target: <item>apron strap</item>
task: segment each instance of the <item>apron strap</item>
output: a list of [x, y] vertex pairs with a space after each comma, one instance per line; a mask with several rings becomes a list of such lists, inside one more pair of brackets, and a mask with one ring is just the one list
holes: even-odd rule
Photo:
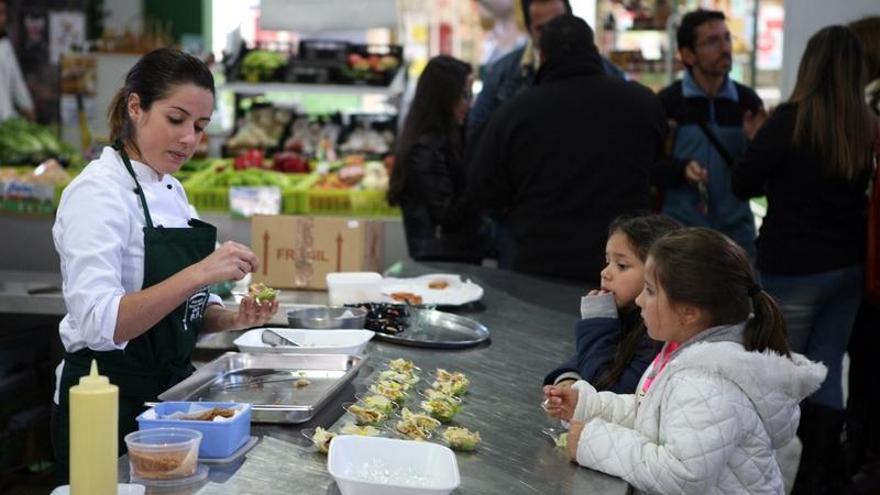
[[121, 140], [117, 140], [113, 147], [118, 151], [127, 170], [132, 177], [135, 183], [135, 191], [139, 196], [144, 212], [146, 227], [153, 228], [152, 220], [143, 190], [137, 178], [123, 144]]

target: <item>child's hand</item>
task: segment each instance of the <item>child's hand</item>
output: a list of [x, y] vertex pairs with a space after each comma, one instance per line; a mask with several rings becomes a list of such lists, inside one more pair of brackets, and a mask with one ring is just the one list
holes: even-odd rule
[[546, 409], [549, 415], [569, 422], [573, 416], [578, 400], [578, 391], [569, 385], [558, 385], [554, 386], [548, 385], [544, 387], [544, 392], [547, 404]]
[[609, 293], [610, 292], [604, 289], [592, 289], [594, 290], [589, 291], [587, 295], [587, 297], [589, 297], [601, 295]]
[[567, 447], [569, 456], [571, 461], [577, 462], [577, 453], [579, 441], [579, 438], [584, 428], [585, 424], [580, 422], [575, 421], [570, 423], [567, 439]]

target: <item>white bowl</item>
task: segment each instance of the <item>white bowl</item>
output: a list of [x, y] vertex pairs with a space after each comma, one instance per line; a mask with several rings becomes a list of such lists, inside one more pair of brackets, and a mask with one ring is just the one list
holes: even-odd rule
[[342, 495], [446, 495], [459, 486], [460, 478], [456, 457], [449, 448], [432, 443], [374, 437], [342, 435], [335, 438], [331, 444], [327, 463], [329, 472], [334, 478]]
[[262, 342], [262, 336], [263, 328], [248, 331], [233, 342], [241, 352], [254, 352], [295, 354], [299, 353], [310, 354], [321, 353], [358, 355], [362, 353], [370, 340], [374, 336], [374, 332], [367, 330], [316, 330], [277, 328], [270, 329], [283, 337], [289, 338], [300, 345], [300, 347], [281, 345], [273, 347]]

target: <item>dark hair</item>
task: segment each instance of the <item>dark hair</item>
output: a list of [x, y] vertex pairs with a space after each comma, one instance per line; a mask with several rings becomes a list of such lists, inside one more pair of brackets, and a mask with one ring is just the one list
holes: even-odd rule
[[544, 26], [540, 40], [540, 51], [546, 63], [562, 60], [590, 60], [597, 61], [598, 51], [594, 41], [594, 33], [588, 24], [581, 18], [568, 14], [564, 14], [553, 19]]
[[867, 167], [870, 159], [874, 133], [873, 119], [863, 97], [865, 85], [863, 52], [860, 42], [852, 30], [843, 26], [829, 26], [819, 31], [810, 38], [800, 62], [796, 84], [789, 101], [798, 107], [792, 141], [795, 147], [809, 147], [816, 153], [831, 176], [851, 179]]
[[447, 138], [452, 144], [453, 152], [460, 154], [463, 146], [460, 126], [454, 121], [453, 110], [461, 100], [464, 87], [471, 70], [467, 63], [447, 55], [442, 55], [431, 58], [419, 79], [413, 99], [396, 146], [388, 193], [388, 199], [391, 204], [399, 204], [405, 188], [407, 163], [414, 145], [424, 134], [438, 134]]
[[608, 237], [616, 233], [621, 233], [625, 235], [630, 245], [636, 252], [643, 263], [646, 259], [650, 248], [657, 239], [670, 232], [682, 227], [679, 222], [665, 215], [643, 211], [624, 214], [613, 219], [609, 227]]
[[131, 94], [138, 94], [141, 108], [147, 112], [153, 103], [167, 97], [176, 86], [190, 83], [215, 93], [213, 76], [206, 64], [197, 58], [184, 52], [170, 48], [161, 48], [150, 52], [140, 58], [125, 76], [123, 87], [119, 89], [108, 107], [108, 118], [110, 126], [111, 142], [121, 141], [124, 145], [137, 149], [134, 139], [134, 129], [128, 113], [128, 101]]
[[880, 16], [869, 16], [853, 22], [849, 24], [850, 29], [855, 33], [862, 45], [868, 82], [878, 79], [880, 79]]
[[563, 4], [565, 9], [565, 13], [570, 15], [573, 14], [573, 11], [569, 0], [521, 0], [521, 3], [520, 3], [522, 11], [524, 23], [527, 30], [530, 30], [531, 26], [531, 21], [529, 9], [532, 3], [546, 3], [555, 1], [559, 1]]
[[[650, 248], [655, 241], [668, 233], [681, 228], [681, 224], [669, 217], [648, 212], [636, 212], [616, 217], [611, 223], [609, 229], [609, 236], [618, 233], [623, 234], [642, 262], [646, 260]], [[597, 381], [595, 385], [598, 390], [607, 390], [614, 387], [628, 367], [647, 332], [644, 322], [638, 314], [638, 309], [630, 309], [629, 314], [624, 313], [621, 318], [621, 338], [611, 362], [606, 371]]]
[[783, 355], [790, 356], [787, 340], [787, 329], [785, 321], [775, 301], [765, 292], [761, 290], [745, 251], [732, 240], [719, 232], [706, 228], [684, 228], [666, 235], [653, 244], [648, 255], [654, 264], [657, 283], [663, 288], [671, 304], [685, 304], [695, 306], [706, 312], [711, 326], [735, 324], [748, 319], [743, 340], [744, 348], [749, 351], [762, 351], [769, 349]]
[[677, 44], [679, 48], [687, 48], [693, 51], [696, 47], [697, 29], [702, 25], [711, 21], [725, 21], [726, 18], [723, 12], [703, 9], [699, 9], [685, 14], [682, 19], [677, 31]]

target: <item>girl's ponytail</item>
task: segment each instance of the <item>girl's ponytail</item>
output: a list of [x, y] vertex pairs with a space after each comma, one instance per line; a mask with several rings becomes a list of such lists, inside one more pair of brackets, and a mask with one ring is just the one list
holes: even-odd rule
[[749, 351], [763, 351], [770, 349], [782, 355], [790, 356], [787, 340], [787, 329], [783, 316], [774, 300], [757, 285], [754, 271], [744, 250], [725, 235], [710, 229], [692, 227], [673, 232], [658, 240], [651, 248], [650, 255], [654, 261], [656, 277], [672, 304], [689, 304], [705, 310], [709, 316], [708, 322], [710, 326], [731, 325], [747, 321], [742, 344]]
[[787, 327], [783, 315], [772, 297], [756, 285], [749, 289], [749, 294], [753, 308], [753, 317], [748, 320], [744, 335], [744, 347], [750, 351], [764, 351], [768, 348], [782, 355], [790, 356], [787, 338]]

